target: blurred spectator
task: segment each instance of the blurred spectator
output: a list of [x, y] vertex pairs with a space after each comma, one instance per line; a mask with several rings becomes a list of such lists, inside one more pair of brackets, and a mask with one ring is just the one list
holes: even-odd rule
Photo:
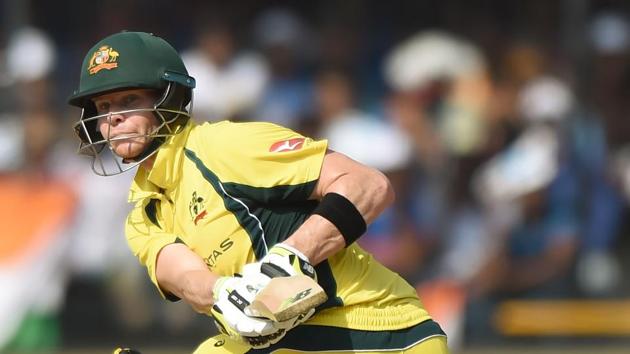
[[[385, 69], [385, 75], [393, 90], [402, 95], [408, 95], [420, 108], [421, 115], [417, 117], [397, 116], [397, 122], [413, 134], [434, 135], [444, 153], [455, 155], [466, 155], [479, 150], [486, 140], [485, 117], [491, 88], [483, 57], [478, 48], [471, 43], [444, 32], [434, 31], [426, 31], [418, 34], [396, 46], [389, 55]], [[432, 148], [419, 149], [421, 156], [431, 154]], [[417, 135], [418, 142], [422, 141], [421, 136]]]
[[627, 98], [630, 94], [630, 23], [627, 12], [611, 9], [595, 13], [587, 29], [589, 41], [585, 43], [591, 54], [588, 64], [582, 74], [584, 82], [581, 88], [581, 103], [570, 127], [570, 134], [572, 138], [571, 157], [580, 179], [580, 188], [586, 192], [581, 197], [581, 205], [584, 214], [582, 226], [581, 248], [576, 269], [577, 285], [582, 294], [590, 296], [615, 296], [622, 287], [620, 256], [618, 250], [619, 238], [622, 228], [626, 226], [623, 215], [627, 208], [622, 199], [623, 189], [618, 162], [622, 160], [630, 138], [630, 126], [627, 121], [630, 108]]
[[253, 25], [255, 45], [262, 51], [270, 66], [270, 79], [266, 87], [262, 98], [255, 111], [253, 118], [257, 120], [274, 122], [298, 130], [304, 119], [312, 114], [312, 79], [306, 69], [310, 43], [309, 34], [306, 26], [301, 19], [288, 10], [280, 8], [273, 8], [263, 12]]
[[11, 35], [7, 48], [7, 65], [10, 83], [15, 87], [15, 108], [20, 105], [44, 110], [46, 105], [52, 101], [52, 87], [49, 79], [56, 63], [56, 54], [54, 45], [49, 36], [40, 30], [30, 27], [24, 27], [19, 29]]
[[369, 115], [355, 107], [354, 94], [350, 77], [341, 70], [326, 69], [320, 72], [316, 81], [316, 109], [318, 121], [321, 125], [321, 137], [329, 139], [329, 148], [343, 153], [360, 162], [380, 170], [388, 176], [398, 196], [396, 204], [388, 209], [368, 227], [366, 234], [359, 240], [360, 245], [373, 254], [376, 259], [408, 279], [413, 279], [423, 258], [422, 253], [425, 249], [421, 233], [416, 229], [406, 196], [412, 182], [410, 169], [412, 160], [413, 148], [409, 138], [392, 125]]
[[339, 123], [349, 119], [371, 120], [378, 119], [378, 117], [372, 116], [359, 109], [356, 102], [356, 97], [354, 83], [348, 71], [337, 67], [327, 67], [318, 71], [314, 81], [314, 98], [313, 119], [305, 126], [310, 127], [310, 135], [328, 137], [329, 135], [329, 130]]
[[195, 118], [200, 121], [209, 120], [236, 119], [246, 117], [251, 114], [250, 110], [256, 105], [263, 93], [263, 89], [268, 81], [268, 69], [262, 57], [252, 52], [240, 52], [239, 43], [236, 42], [233, 30], [227, 23], [216, 20], [210, 22], [198, 29], [196, 45], [192, 48], [182, 53], [182, 57], [191, 75], [197, 80], [196, 92], [193, 109]]
[[492, 123], [489, 118], [492, 86], [484, 59], [479, 49], [472, 43], [441, 31], [424, 31], [395, 46], [387, 57], [385, 69], [386, 78], [392, 89], [388, 116], [405, 132], [411, 137], [415, 147], [419, 170], [416, 182], [419, 186], [418, 202], [419, 217], [426, 221], [425, 228], [437, 234], [449, 216], [458, 214], [458, 208], [471, 201], [466, 182], [473, 169], [493, 148]]
[[76, 205], [75, 195], [67, 181], [54, 177], [51, 171], [49, 157], [56, 139], [57, 126], [49, 111], [30, 110], [22, 113], [23, 159], [16, 171], [5, 171], [0, 176], [0, 193], [4, 196], [0, 216], [4, 234], [0, 239], [0, 282], [2, 286], [0, 305], [0, 350], [19, 351], [37, 351], [55, 349], [60, 343], [60, 330], [58, 315], [63, 301], [69, 273], [66, 262], [66, 255], [70, 240], [67, 232], [75, 215]]
[[549, 126], [534, 124], [523, 131], [516, 140], [503, 151], [484, 165], [474, 180], [477, 195], [486, 207], [486, 229], [490, 237], [485, 238], [486, 254], [466, 281], [469, 296], [468, 333], [475, 340], [488, 337], [491, 333], [489, 317], [496, 302], [505, 297], [555, 297], [566, 296], [570, 293], [571, 269], [579, 242], [579, 229], [577, 203], [578, 190], [576, 180], [567, 163], [560, 159], [560, 143], [558, 131]]
[[149, 304], [144, 297], [146, 288], [141, 286], [144, 274], [134, 258], [129, 254], [124, 236], [124, 225], [130, 206], [127, 202], [126, 188], [131, 184], [132, 177], [123, 174], [100, 180], [91, 170], [88, 161], [76, 155], [76, 145], [63, 145], [54, 156], [56, 172], [62, 179], [72, 181], [72, 188], [77, 196], [77, 218], [67, 232], [73, 241], [67, 253], [68, 266], [73, 273], [74, 283], [80, 284], [85, 288], [95, 287], [108, 294], [108, 302], [113, 311], [110, 315], [120, 321], [121, 327], [136, 329], [149, 324]]
[[[544, 74], [544, 64], [513, 81], [518, 89], [513, 105], [514, 128], [521, 132], [514, 141], [479, 170], [473, 182], [479, 199], [485, 207], [486, 229], [490, 236], [484, 246], [488, 249], [483, 264], [469, 280], [469, 333], [477, 340], [491, 333], [487, 317], [496, 301], [510, 297], [571, 297], [574, 281], [573, 267], [578, 261], [577, 274], [578, 285], [591, 294], [597, 282], [579, 281], [585, 276], [593, 278], [593, 255], [607, 254], [609, 249], [602, 247], [617, 231], [619, 223], [619, 204], [605, 174], [605, 142], [602, 138], [602, 125], [587, 114], [576, 103], [569, 87], [562, 81]], [[600, 267], [594, 273], [609, 279], [610, 274], [603, 274]], [[590, 263], [591, 267], [584, 273], [584, 265]], [[600, 277], [599, 284], [607, 281]]]
[[483, 55], [474, 44], [443, 31], [425, 31], [417, 34], [394, 47], [387, 57], [385, 68], [385, 76], [392, 89], [388, 107], [388, 117], [412, 139], [418, 164], [415, 173], [413, 190], [409, 191], [412, 196], [414, 217], [422, 231], [434, 239], [436, 244], [433, 250], [427, 251], [434, 256], [431, 263], [422, 268], [423, 279], [435, 278], [445, 250], [452, 248], [452, 243], [464, 242], [469, 245], [477, 244], [472, 240], [482, 236], [480, 217], [475, 211], [467, 182], [473, 170], [494, 147], [489, 116], [492, 87]]
[[362, 34], [357, 27], [353, 20], [345, 18], [338, 18], [324, 24], [318, 31], [318, 60], [323, 67], [334, 67], [355, 74], [362, 69], [359, 65], [362, 46]]
[[21, 117], [16, 112], [22, 109], [45, 111], [51, 102], [51, 85], [49, 79], [56, 60], [55, 48], [47, 35], [40, 30], [30, 27], [22, 27], [11, 34], [8, 38], [6, 48], [0, 48], [0, 139], [3, 143], [0, 147], [0, 170], [9, 170], [16, 169], [24, 161], [23, 138]]
[[630, 126], [627, 122], [627, 118], [630, 111], [630, 105], [627, 98], [630, 94], [630, 23], [627, 16], [621, 12], [607, 11], [598, 14], [593, 19], [590, 25], [590, 47], [593, 51], [592, 65], [589, 69], [590, 74], [586, 82], [585, 97], [589, 103], [593, 105], [605, 123], [606, 133], [606, 139], [613, 152], [618, 148], [626, 144], [630, 135]]
[[50, 350], [59, 346], [61, 338], [59, 314], [64, 299], [66, 284], [70, 275], [65, 258], [70, 241], [68, 231], [76, 212], [76, 197], [68, 182], [55, 176], [51, 158], [58, 139], [58, 128], [57, 119], [50, 107], [52, 103], [52, 83], [50, 79], [55, 63], [56, 53], [54, 45], [46, 33], [31, 27], [22, 27], [12, 32], [8, 38], [6, 48], [0, 51], [0, 88], [2, 96], [0, 103], [0, 187], [3, 199], [0, 223], [5, 234], [0, 239], [0, 273], [2, 288], [0, 311], [0, 351], [33, 351]]

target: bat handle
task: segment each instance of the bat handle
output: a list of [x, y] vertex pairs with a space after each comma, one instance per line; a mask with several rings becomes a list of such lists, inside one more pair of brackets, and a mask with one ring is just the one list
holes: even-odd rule
[[280, 267], [274, 264], [270, 263], [262, 263], [261, 266], [261, 273], [266, 275], [271, 278], [282, 277], [286, 277], [292, 275], [290, 274]]

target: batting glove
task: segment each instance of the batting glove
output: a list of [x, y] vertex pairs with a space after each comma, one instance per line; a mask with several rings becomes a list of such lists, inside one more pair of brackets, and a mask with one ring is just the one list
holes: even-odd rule
[[219, 331], [227, 335], [234, 340], [243, 343], [248, 344], [255, 348], [264, 348], [276, 343], [283, 338], [286, 333], [286, 324], [277, 323], [267, 319], [250, 316], [244, 313], [244, 309], [249, 305], [256, 295], [269, 281], [260, 276], [257, 280], [243, 277], [222, 277], [217, 280], [214, 287], [214, 293], [215, 303], [211, 310], [211, 314]]
[[118, 348], [113, 351], [113, 354], [142, 354], [138, 351], [133, 349], [127, 348]]
[[[306, 275], [317, 281], [317, 276], [314, 268], [306, 256], [298, 250], [285, 244], [275, 244], [268, 252], [267, 255], [258, 262], [246, 265], [243, 270], [243, 275], [255, 279], [281, 277], [297, 275]], [[287, 331], [306, 321], [315, 313], [315, 308], [310, 310], [291, 319], [281, 322], [275, 322], [276, 327], [285, 329]], [[250, 314], [249, 309], [245, 309], [245, 313]]]
[[313, 266], [305, 255], [298, 250], [288, 245], [280, 243], [275, 245], [268, 251], [267, 255], [262, 258], [260, 262], [254, 264], [256, 266], [247, 265], [244, 270], [244, 274], [256, 276], [252, 273], [261, 273], [271, 278], [289, 276], [302, 274], [308, 276], [317, 281], [317, 275]]

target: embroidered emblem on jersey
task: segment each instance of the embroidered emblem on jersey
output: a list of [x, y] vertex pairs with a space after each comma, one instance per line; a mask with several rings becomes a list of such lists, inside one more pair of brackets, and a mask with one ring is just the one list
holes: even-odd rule
[[112, 48], [105, 45], [97, 49], [93, 54], [89, 62], [88, 70], [90, 75], [96, 74], [98, 72], [103, 69], [111, 70], [118, 66], [117, 60], [119, 55], [119, 53]]
[[192, 199], [189, 205], [189, 211], [192, 219], [195, 225], [197, 225], [198, 221], [202, 219], [207, 215], [207, 211], [205, 209], [205, 201], [203, 197], [197, 195], [196, 190], [192, 195]]
[[301, 149], [303, 145], [305, 138], [292, 138], [294, 139], [289, 139], [276, 142], [271, 145], [269, 149], [270, 152], [282, 152], [293, 151]]

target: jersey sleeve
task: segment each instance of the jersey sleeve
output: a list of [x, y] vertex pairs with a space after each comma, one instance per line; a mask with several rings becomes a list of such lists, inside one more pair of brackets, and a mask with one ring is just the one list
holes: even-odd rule
[[163, 225], [163, 220], [160, 209], [160, 200], [148, 198], [138, 201], [128, 216], [125, 227], [125, 231], [128, 244], [133, 253], [146, 268], [151, 280], [158, 290], [162, 297], [172, 301], [179, 300], [174, 295], [164, 292], [159, 285], [156, 276], [156, 265], [157, 257], [162, 248], [170, 244], [177, 242], [178, 238], [174, 234], [166, 232], [162, 229]]
[[226, 188], [239, 196], [246, 197], [265, 203], [277, 201], [302, 201], [309, 198], [319, 177], [327, 146], [327, 140], [316, 140], [303, 136], [292, 130], [270, 123], [259, 122], [251, 123], [233, 123], [227, 122], [210, 135], [213, 138], [203, 140], [205, 146], [201, 146], [202, 156], [211, 165]]

